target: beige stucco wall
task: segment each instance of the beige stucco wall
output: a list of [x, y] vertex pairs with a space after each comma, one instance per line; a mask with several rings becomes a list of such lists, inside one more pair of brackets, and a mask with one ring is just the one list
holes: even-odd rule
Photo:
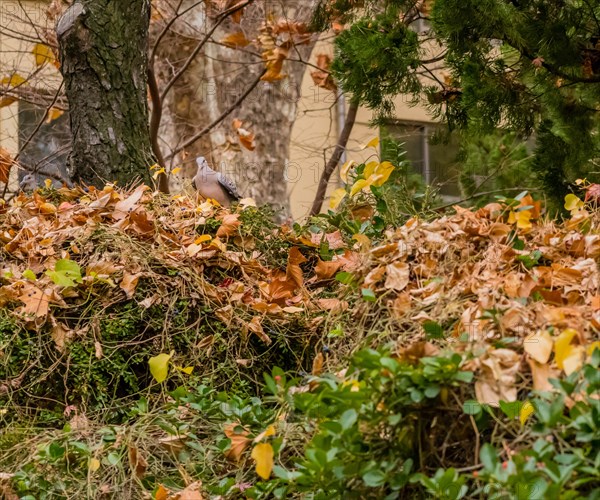
[[[320, 176], [326, 162], [333, 151], [341, 128], [337, 114], [338, 106], [334, 92], [316, 87], [310, 74], [315, 69], [308, 66], [301, 85], [301, 97], [298, 103], [298, 115], [292, 130], [290, 154], [289, 183], [288, 187], [293, 219], [300, 219], [306, 216], [312, 204]], [[379, 134], [379, 129], [370, 125], [373, 115], [368, 108], [360, 108], [347, 147], [347, 159], [361, 163], [377, 153], [372, 149], [362, 149], [364, 145]], [[424, 107], [410, 107], [402, 95], [395, 99], [395, 116], [401, 120], [428, 123], [433, 120]], [[316, 65], [316, 56], [323, 53], [333, 55], [333, 45], [329, 42], [330, 36], [317, 43], [313, 51], [310, 62]], [[339, 172], [335, 172], [335, 177], [330, 183], [330, 191], [340, 185]], [[330, 200], [326, 199], [322, 207], [326, 210]]]

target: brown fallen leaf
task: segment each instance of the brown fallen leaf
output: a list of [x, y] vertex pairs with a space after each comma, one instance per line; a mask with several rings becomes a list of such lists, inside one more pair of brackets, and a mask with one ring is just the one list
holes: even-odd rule
[[479, 372], [475, 384], [475, 391], [478, 402], [494, 406], [498, 406], [500, 400], [508, 402], [513, 402], [517, 400], [516, 376], [519, 370], [520, 362], [520, 357], [518, 353], [509, 349], [504, 348], [488, 350], [487, 355], [478, 360], [479, 364]]
[[307, 261], [307, 260], [296, 246], [289, 249], [288, 257], [288, 261], [286, 269], [286, 276], [287, 280], [293, 282], [298, 288], [302, 287], [303, 283], [303, 273], [299, 265]]
[[223, 217], [222, 222], [220, 226], [217, 231], [216, 236], [220, 238], [226, 238], [233, 235], [237, 234], [239, 227], [241, 223], [239, 220], [239, 214], [228, 214]]
[[264, 342], [269, 346], [272, 342], [269, 336], [265, 333], [263, 328], [259, 317], [255, 315], [250, 322], [245, 325], [248, 331], [250, 331], [255, 334]]
[[321, 374], [323, 370], [324, 360], [324, 358], [323, 353], [319, 352], [315, 357], [312, 364], [312, 375], [317, 376]]
[[408, 285], [410, 272], [408, 263], [404, 262], [395, 262], [386, 266], [386, 272], [385, 289], [392, 289], [396, 291], [402, 291]]
[[52, 317], [51, 320], [52, 324], [51, 335], [56, 347], [59, 352], [64, 352], [66, 343], [70, 340], [73, 335], [73, 331], [68, 328], [67, 326], [62, 323], [57, 321]]
[[135, 274], [130, 274], [128, 271], [124, 271], [122, 280], [119, 286], [125, 293], [128, 299], [134, 298], [133, 297], [138, 284], [141, 273]]
[[316, 277], [320, 280], [324, 280], [332, 278], [338, 271], [341, 266], [341, 262], [333, 261], [323, 261], [319, 258], [315, 267], [315, 271]]
[[340, 313], [348, 309], [349, 305], [347, 301], [342, 300], [334, 298], [325, 298], [323, 299], [318, 299], [317, 302], [320, 307], [324, 310], [330, 311], [333, 313]]
[[205, 498], [202, 494], [202, 481], [196, 481], [186, 486], [185, 489], [178, 493], [173, 496], [173, 500], [202, 500]]
[[131, 469], [134, 473], [137, 478], [141, 478], [144, 476], [148, 466], [148, 462], [146, 460], [141, 454], [136, 446], [131, 443], [128, 448], [128, 452], [129, 462]]
[[554, 390], [552, 384], [548, 381], [552, 378], [559, 378], [559, 372], [553, 369], [547, 364], [541, 364], [532, 359], [527, 360], [531, 370], [533, 382], [533, 389], [540, 391], [550, 391]]
[[532, 359], [541, 364], [547, 363], [551, 355], [553, 347], [554, 341], [552, 337], [547, 330], [540, 330], [533, 335], [526, 337], [523, 342], [523, 346], [525, 351]]
[[220, 43], [232, 48], [241, 48], [245, 47], [251, 43], [245, 36], [244, 32], [240, 30], [232, 33], [221, 39]]
[[230, 448], [224, 453], [227, 459], [234, 462], [239, 462], [243, 453], [252, 441], [248, 436], [250, 432], [236, 423], [225, 424], [224, 431], [226, 437], [230, 439], [231, 443]]
[[22, 288], [18, 299], [25, 304], [23, 311], [26, 314], [32, 314], [39, 318], [46, 317], [48, 313], [49, 309], [50, 293], [46, 290], [42, 290], [36, 286], [30, 283], [26, 283]]
[[9, 180], [9, 176], [11, 168], [13, 161], [8, 151], [4, 148], [0, 146], [0, 183], [7, 184]]
[[113, 219], [117, 220], [121, 220], [125, 218], [132, 212], [137, 208], [138, 204], [146, 190], [150, 188], [147, 187], [149, 186], [141, 185], [136, 188], [132, 194], [125, 199], [115, 204], [113, 215]]

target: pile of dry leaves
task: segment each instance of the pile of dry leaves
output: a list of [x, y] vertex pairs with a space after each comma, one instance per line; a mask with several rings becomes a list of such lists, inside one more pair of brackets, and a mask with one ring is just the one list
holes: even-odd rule
[[[9, 205], [0, 206], [0, 307], [24, 328], [46, 337], [60, 359], [71, 343], [93, 337], [97, 359], [103, 358], [103, 333], [95, 316], [77, 314], [93, 301], [104, 311], [133, 301], [141, 311], [162, 305], [166, 319], [182, 297], [211, 312], [242, 347], [253, 340], [264, 345], [284, 343], [293, 354], [284, 368], [293, 369], [308, 366], [325, 337], [331, 343], [355, 349], [369, 331], [382, 330], [403, 349], [421, 345], [425, 354], [444, 347], [472, 354], [471, 368], [476, 371], [476, 393], [481, 402], [515, 401], [519, 388], [547, 389], [549, 377], [578, 369], [599, 340], [600, 316], [599, 272], [600, 240], [597, 217], [582, 205], [573, 206], [572, 218], [561, 224], [541, 219], [539, 204], [526, 195], [518, 208], [496, 203], [475, 211], [455, 207], [454, 214], [429, 221], [413, 219], [373, 243], [361, 234], [345, 240], [337, 229], [318, 233], [271, 227], [259, 234], [250, 232], [248, 220], [259, 210], [249, 201], [232, 211], [183, 195], [167, 198], [143, 186], [127, 191], [109, 185], [104, 188], [40, 190], [30, 197], [22, 194]], [[202, 317], [183, 324], [184, 329], [199, 332], [193, 347], [209, 354], [218, 338], [201, 330]], [[0, 392], [17, 390], [28, 367], [22, 367], [0, 381]], [[172, 346], [163, 333], [147, 339], [149, 353], [169, 352]], [[247, 350], [235, 349], [235, 364], [251, 369], [253, 362]], [[278, 265], [263, 246], [270, 241], [283, 258]], [[331, 260], [321, 260], [324, 243], [331, 254]], [[331, 327], [341, 323], [336, 335], [331, 335]]]
[[388, 234], [385, 241], [368, 252], [369, 261], [363, 274], [362, 286], [373, 291], [394, 321], [390, 327], [404, 350], [425, 343], [421, 352], [432, 354], [440, 346], [473, 355], [469, 367], [476, 372], [476, 394], [480, 403], [496, 404], [501, 400], [515, 402], [519, 388], [546, 390], [551, 388], [548, 379], [576, 371], [600, 344], [600, 276], [598, 265], [600, 254], [600, 234], [597, 216], [581, 204], [573, 207], [571, 218], [562, 223], [541, 219], [540, 204], [525, 195], [517, 208], [494, 202], [476, 211], [454, 206], [455, 214], [428, 222], [411, 219], [403, 226]]

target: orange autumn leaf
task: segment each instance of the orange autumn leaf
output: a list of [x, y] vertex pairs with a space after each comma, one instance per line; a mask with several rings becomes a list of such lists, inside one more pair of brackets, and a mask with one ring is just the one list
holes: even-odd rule
[[4, 148], [0, 146], [0, 182], [5, 184], [8, 183], [10, 171], [13, 161], [9, 152]]
[[222, 222], [220, 226], [217, 231], [216, 236], [220, 238], [226, 238], [232, 236], [236, 234], [241, 223], [239, 220], [239, 214], [228, 214], [223, 217]]
[[301, 287], [303, 284], [303, 273], [299, 265], [307, 261], [307, 260], [296, 246], [289, 249], [288, 258], [288, 262], [286, 270], [286, 279], [294, 283], [297, 287]]
[[335, 261], [323, 261], [319, 258], [315, 267], [315, 273], [317, 278], [321, 280], [329, 279], [333, 277], [337, 273], [341, 266], [341, 262]]
[[244, 31], [237, 31], [232, 33], [221, 39], [220, 43], [232, 48], [241, 48], [245, 47], [251, 43], [245, 36]]
[[229, 449], [224, 453], [227, 459], [234, 462], [239, 462], [243, 453], [252, 441], [248, 436], [250, 432], [236, 423], [225, 424], [224, 432], [227, 438], [229, 438], [231, 442]]

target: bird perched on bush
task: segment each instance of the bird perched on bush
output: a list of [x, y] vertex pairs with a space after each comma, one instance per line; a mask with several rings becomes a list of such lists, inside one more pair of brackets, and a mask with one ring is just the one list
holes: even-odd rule
[[235, 182], [219, 172], [212, 169], [204, 157], [198, 157], [196, 160], [198, 168], [197, 172], [194, 178], [194, 184], [199, 194], [206, 199], [214, 199], [220, 204], [225, 207], [229, 207], [233, 201], [238, 201], [241, 197], [237, 190]]
[[[35, 173], [30, 172], [23, 177], [19, 184], [20, 190], [28, 192], [30, 191], [34, 191], [40, 184], [39, 180]], [[68, 187], [72, 187], [72, 183], [69, 181], [64, 181], [54, 178], [50, 178], [53, 188], [58, 189], [65, 185]]]

